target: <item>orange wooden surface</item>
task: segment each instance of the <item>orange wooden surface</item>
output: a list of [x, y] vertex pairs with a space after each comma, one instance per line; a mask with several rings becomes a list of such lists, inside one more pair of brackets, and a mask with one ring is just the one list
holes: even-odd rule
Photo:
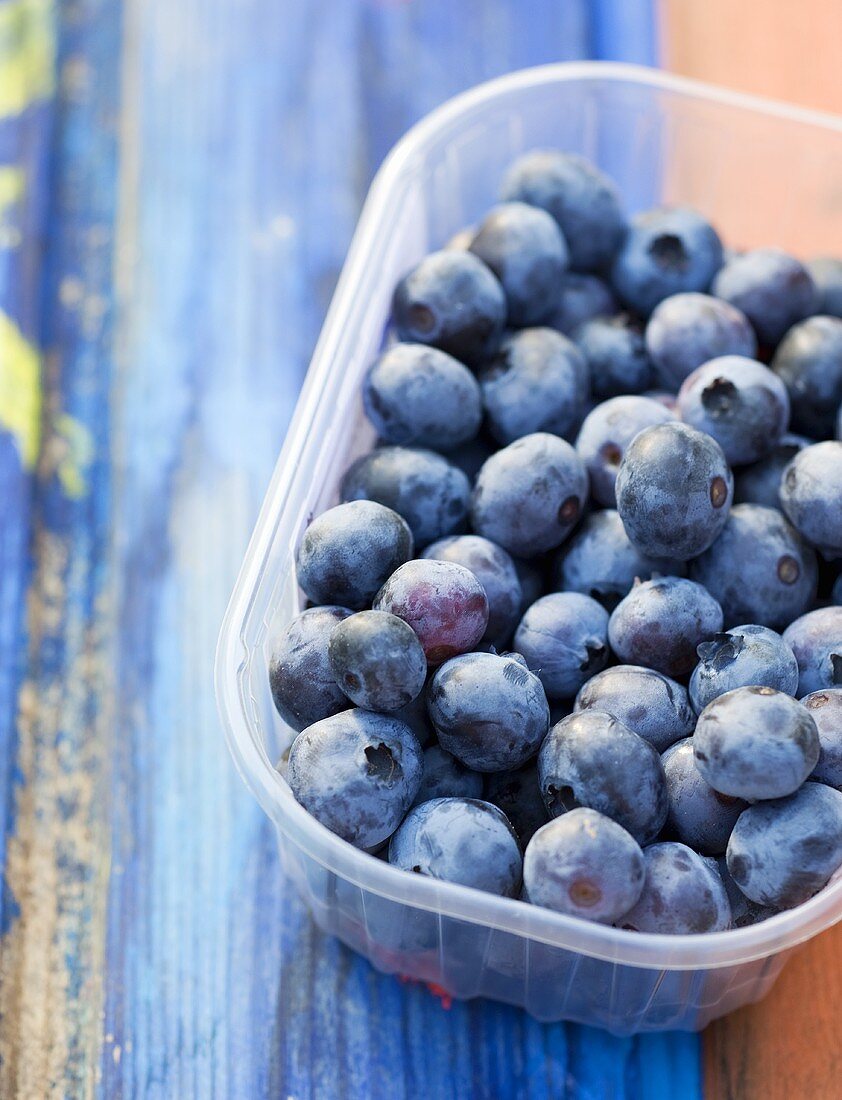
[[[666, 69], [736, 89], [842, 114], [842, 0], [661, 0], [662, 44]], [[712, 1100], [836, 1100], [842, 1096], [842, 925], [806, 945], [789, 963], [769, 997], [763, 1003], [743, 1009], [708, 1029], [704, 1037], [705, 1094]], [[766, 202], [777, 202], [772, 182]]]

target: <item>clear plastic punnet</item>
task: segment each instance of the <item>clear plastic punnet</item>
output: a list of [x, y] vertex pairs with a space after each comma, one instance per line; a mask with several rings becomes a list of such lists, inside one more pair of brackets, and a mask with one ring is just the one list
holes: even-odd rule
[[574, 1020], [622, 1034], [669, 1029], [695, 1029], [767, 993], [792, 950], [842, 917], [842, 877], [806, 903], [752, 927], [706, 935], [670, 936], [627, 932], [402, 871], [347, 844], [303, 811], [274, 765], [294, 736], [274, 711], [266, 672], [273, 642], [303, 604], [294, 573], [294, 551], [309, 519], [336, 501], [338, 481], [350, 460], [373, 444], [360, 399], [362, 375], [383, 342], [394, 283], [420, 256], [440, 246], [494, 202], [505, 168], [514, 157], [536, 146], [576, 151], [592, 159], [617, 180], [630, 213], [660, 202], [689, 203], [711, 218], [729, 246], [779, 245], [804, 256], [842, 252], [838, 199], [842, 186], [842, 120], [747, 97], [631, 66], [581, 62], [521, 71], [478, 87], [446, 103], [415, 126], [393, 150], [372, 184], [284, 446], [269, 488], [224, 621], [217, 654], [216, 688], [228, 744], [245, 782], [276, 826], [282, 861], [320, 927], [368, 958], [378, 969], [434, 982], [456, 998], [489, 997], [522, 1007], [542, 1021]]

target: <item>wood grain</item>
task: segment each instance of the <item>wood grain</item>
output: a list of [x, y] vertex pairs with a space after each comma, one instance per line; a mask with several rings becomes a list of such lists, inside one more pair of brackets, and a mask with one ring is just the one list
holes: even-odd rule
[[747, 1007], [712, 1025], [703, 1036], [705, 1093], [709, 1100], [792, 1100], [796, 1097], [813, 1097], [817, 1100], [832, 1100], [840, 1095], [842, 1076], [842, 1048], [839, 1041], [839, 1007], [842, 1003], [842, 927], [837, 926], [800, 950], [788, 963], [769, 996], [759, 1004]]
[[671, 71], [735, 89], [842, 114], [842, 82], [839, 65], [839, 45], [842, 40], [842, 7], [837, 0], [801, 0], [797, 4], [784, 0], [766, 0], [763, 4], [716, 0], [699, 3], [692, 0], [661, 0], [663, 66]]
[[32, 106], [0, 125], [0, 148], [38, 184], [27, 248], [0, 264], [0, 300], [44, 359], [37, 465], [26, 468], [16, 438], [0, 430], [0, 567], [0, 778], [4, 812], [0, 1017], [0, 1092], [4, 1098], [86, 1097], [365, 1100], [373, 1096], [656, 1100], [699, 1095], [699, 1045], [695, 1036], [669, 1034], [622, 1041], [583, 1027], [541, 1025], [512, 1008], [481, 1002], [444, 1004], [425, 987], [386, 977], [316, 929], [282, 873], [272, 829], [237, 777], [223, 745], [210, 680], [218, 626], [368, 184], [385, 151], [418, 117], [453, 93], [511, 68], [591, 54], [651, 61], [652, 32], [649, 2], [534, 0], [527, 20], [516, 0], [410, 3], [381, 0], [236, 0], [17, 0], [16, 9], [55, 20], [56, 79], [30, 85], [56, 90], [33, 123]]

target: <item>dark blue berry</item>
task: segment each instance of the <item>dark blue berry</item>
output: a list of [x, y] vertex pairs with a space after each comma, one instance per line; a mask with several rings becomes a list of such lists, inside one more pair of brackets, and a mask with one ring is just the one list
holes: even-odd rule
[[468, 767], [481, 772], [505, 771], [520, 767], [536, 753], [546, 734], [549, 724], [549, 708], [541, 682], [515, 657], [483, 653], [469, 653], [446, 662], [435, 674], [428, 689], [428, 710], [442, 746]]
[[489, 431], [503, 446], [531, 433], [543, 431], [563, 436], [580, 423], [585, 411], [588, 393], [588, 370], [584, 359], [574, 343], [551, 328], [529, 328], [505, 338], [498, 354], [480, 371], [479, 378]]
[[675, 934], [700, 934], [727, 930], [731, 924], [731, 912], [725, 888], [716, 869], [685, 844], [674, 842], [665, 842], [652, 845], [645, 849], [645, 882], [638, 902], [617, 922], [620, 927], [637, 932]]
[[551, 728], [541, 748], [538, 759], [539, 779], [543, 798], [551, 816], [558, 817], [582, 805], [597, 810], [623, 826], [642, 846], [655, 839], [665, 822], [668, 808], [665, 778], [659, 755], [651, 745], [609, 714], [595, 710], [583, 710], [564, 718]]
[[595, 710], [610, 714], [653, 746], [656, 751], [662, 752], [675, 742], [692, 734], [696, 718], [690, 705], [686, 689], [675, 681], [652, 669], [631, 665], [616, 665], [597, 674], [582, 687], [576, 699], [575, 710]]
[[506, 301], [503, 288], [488, 267], [469, 251], [443, 250], [426, 256], [398, 283], [393, 296], [392, 313], [397, 332], [402, 340], [437, 347], [465, 363], [474, 365], [495, 351], [502, 336], [506, 320]]
[[842, 789], [842, 689], [824, 689], [805, 696], [801, 701], [810, 713], [818, 729], [820, 748], [819, 759], [811, 777], [838, 789]]
[[614, 507], [616, 503], [615, 485], [619, 469], [629, 444], [645, 428], [675, 420], [674, 414], [662, 404], [644, 396], [628, 395], [611, 398], [593, 408], [584, 419], [576, 440], [576, 450], [588, 470], [591, 492], [595, 500], [607, 507]]
[[429, 800], [414, 807], [392, 838], [389, 847], [389, 862], [407, 871], [509, 897], [518, 896], [522, 873], [522, 857], [516, 837], [504, 814], [496, 807], [479, 799], [447, 797]]
[[732, 355], [753, 358], [757, 351], [757, 341], [750, 323], [743, 313], [728, 303], [706, 294], [690, 292], [674, 295], [662, 301], [654, 310], [647, 325], [645, 336], [647, 350], [660, 384], [673, 391], [677, 390], [691, 373], [711, 359]]
[[713, 284], [713, 294], [742, 310], [753, 326], [761, 344], [773, 348], [791, 327], [815, 311], [817, 296], [813, 281], [808, 271], [798, 260], [778, 248], [762, 248], [734, 256], [722, 267]]
[[638, 551], [629, 540], [619, 515], [613, 508], [588, 514], [579, 528], [557, 554], [553, 571], [555, 586], [561, 590], [582, 593], [598, 601], [610, 612], [631, 589], [636, 579], [647, 580], [658, 574], [683, 575], [684, 564], [663, 558], [659, 559], [647, 558]]
[[373, 850], [387, 840], [398, 826], [415, 798], [422, 777], [422, 751], [415, 736], [406, 724], [391, 716], [360, 710], [344, 711], [311, 725], [298, 735], [290, 750], [287, 778], [294, 797], [313, 816], [334, 833], [358, 847]]
[[735, 689], [716, 698], [700, 714], [693, 740], [696, 765], [703, 778], [720, 793], [748, 800], [775, 799], [792, 793], [807, 779], [819, 759], [819, 739], [816, 725], [807, 708], [789, 696], [772, 688], [751, 686]]
[[779, 345], [771, 364], [772, 369], [785, 385], [790, 397], [793, 427], [817, 439], [833, 436], [837, 411], [842, 403], [842, 318], [830, 316], [814, 316], [794, 325], [786, 334]]
[[414, 446], [447, 452], [473, 439], [477, 434], [482, 418], [481, 394], [475, 377], [464, 365], [438, 349], [418, 344], [395, 344], [376, 360], [367, 373], [363, 388], [363, 397], [366, 413], [383, 443]]
[[546, 323], [569, 337], [585, 322], [595, 317], [612, 315], [617, 312], [618, 305], [611, 289], [605, 281], [594, 275], [567, 271], [562, 278], [557, 291], [555, 307]]
[[643, 316], [648, 316], [661, 301], [674, 294], [693, 291], [706, 291], [723, 261], [722, 245], [713, 227], [696, 211], [685, 207], [655, 209], [635, 216], [612, 269], [612, 283], [619, 297], [627, 306]]
[[824, 886], [842, 862], [842, 793], [822, 784], [809, 782], [789, 797], [756, 804], [745, 810], [738, 820], [729, 840], [727, 855], [728, 869], [739, 889], [750, 899], [758, 904], [779, 909], [790, 908], [804, 902]]
[[799, 679], [798, 692], [799, 698], [822, 689], [842, 686], [842, 607], [832, 606], [815, 610], [793, 621], [783, 633], [784, 640], [792, 648], [799, 666]]
[[787, 432], [768, 456], [759, 462], [741, 469], [735, 473], [734, 504], [748, 503], [773, 508], [780, 508], [779, 490], [783, 471], [794, 456], [805, 447], [811, 445], [813, 440]]
[[527, 665], [540, 678], [549, 699], [573, 697], [585, 681], [604, 668], [609, 658], [607, 638], [608, 613], [595, 599], [575, 592], [563, 592], [543, 596], [527, 610], [515, 632], [514, 647], [525, 658]]
[[816, 287], [817, 297], [815, 313], [842, 318], [842, 260], [828, 257], [822, 257], [810, 261], [807, 266]]
[[362, 611], [342, 621], [331, 635], [328, 650], [330, 667], [337, 684], [356, 705], [368, 710], [391, 712], [404, 707], [419, 695], [425, 684], [427, 669], [427, 662], [421, 643], [412, 628], [396, 616], [380, 611]]
[[544, 210], [519, 202], [509, 202], [493, 207], [480, 225], [470, 245], [470, 250], [482, 260], [498, 278], [505, 294], [509, 324], [516, 327], [539, 324], [553, 311], [559, 282], [567, 268], [569, 259], [567, 245], [555, 219]]
[[662, 756], [669, 801], [668, 825], [681, 842], [704, 854], [720, 854], [725, 852], [730, 834], [746, 803], [741, 799], [722, 794], [712, 788], [702, 776], [695, 763], [693, 738], [688, 737], [671, 746]]
[[689, 687], [690, 697], [697, 714], [716, 698], [739, 687], [758, 686], [770, 687], [794, 696], [798, 685], [798, 665], [792, 650], [779, 634], [764, 626], [756, 625], [735, 626], [726, 633], [718, 634], [698, 647], [699, 662], [692, 674]]
[[525, 889], [530, 902], [566, 914], [606, 924], [615, 922], [634, 905], [643, 888], [645, 869], [643, 853], [637, 841], [617, 823], [600, 813], [588, 808], [577, 808], [544, 826], [535, 833], [526, 850], [523, 871]]
[[405, 520], [392, 509], [374, 501], [360, 500], [339, 505], [323, 513], [312, 521], [304, 533], [296, 557], [296, 574], [299, 585], [310, 599], [316, 604], [338, 604], [356, 609], [366, 607], [387, 577], [400, 565], [412, 557], [414, 546], [412, 534]]
[[502, 196], [506, 201], [517, 200], [542, 208], [552, 215], [559, 224], [569, 249], [571, 267], [581, 271], [597, 271], [609, 264], [624, 237], [625, 221], [617, 190], [613, 183], [589, 162], [578, 155], [550, 150], [536, 150], [521, 157], [510, 168], [503, 183]]
[[758, 461], [768, 455], [782, 438], [789, 422], [789, 397], [781, 380], [766, 367], [755, 361], [741, 356], [726, 356], [709, 361], [692, 373], [683, 383], [678, 395], [678, 409], [684, 422], [708, 434], [719, 443], [730, 465], [743, 465]]
[[589, 369], [592, 395], [599, 401], [622, 394], [642, 393], [652, 385], [652, 368], [644, 341], [642, 324], [628, 314], [620, 313], [613, 316], [592, 319], [575, 331], [574, 338], [587, 363]]
[[297, 731], [349, 707], [349, 701], [336, 682], [330, 667], [328, 655], [329, 640], [335, 628], [353, 612], [343, 607], [327, 606], [307, 609], [292, 620], [273, 649], [269, 664], [269, 681], [274, 704], [283, 721]]
[[463, 472], [432, 451], [399, 447], [382, 447], [358, 459], [346, 472], [341, 482], [341, 494], [344, 501], [371, 500], [391, 508], [405, 519], [411, 529], [417, 547], [422, 547], [438, 538], [464, 530], [470, 495], [470, 484]]
[[611, 648], [622, 662], [642, 665], [673, 677], [687, 676], [696, 665], [696, 647], [722, 630], [723, 618], [721, 606], [701, 585], [687, 579], [666, 576], [637, 584], [612, 612], [608, 633]]
[[752, 623], [780, 629], [807, 610], [816, 596], [817, 566], [815, 554], [798, 532], [777, 509], [746, 504], [732, 507], [728, 521], [716, 542], [690, 564], [690, 577], [706, 587], [722, 608], [727, 627], [741, 623]]
[[433, 799], [454, 797], [475, 799], [481, 797], [483, 792], [483, 777], [478, 773], [472, 771], [438, 745], [434, 744], [424, 750], [422, 779], [414, 804], [419, 804]]
[[792, 459], [782, 475], [780, 494], [781, 505], [785, 514], [803, 536], [821, 551], [826, 558], [842, 557], [842, 442], [829, 440], [804, 448]]
[[642, 430], [627, 447], [616, 480], [617, 507], [630, 539], [641, 552], [651, 557], [667, 557], [685, 560], [695, 557], [710, 546], [725, 526], [733, 494], [733, 477], [721, 448], [709, 436], [681, 423], [671, 421]]
[[545, 433], [536, 433], [522, 438], [496, 453], [482, 467], [476, 481], [471, 504], [471, 519], [474, 530], [502, 546], [512, 554], [530, 557], [560, 545], [578, 521], [587, 498], [587, 475], [583, 464], [570, 444], [556, 436]]

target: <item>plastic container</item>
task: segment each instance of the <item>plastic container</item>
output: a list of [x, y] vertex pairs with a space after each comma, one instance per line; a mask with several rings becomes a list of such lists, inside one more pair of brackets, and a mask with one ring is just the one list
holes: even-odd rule
[[442, 106], [411, 130], [390, 155], [373, 183], [223, 625], [217, 657], [217, 694], [231, 752], [248, 786], [276, 826], [283, 863], [319, 925], [368, 958], [378, 969], [434, 982], [456, 998], [483, 996], [522, 1006], [541, 1021], [576, 1020], [621, 1034], [674, 1028], [693, 1029], [767, 993], [792, 949], [842, 917], [842, 882], [838, 879], [806, 904], [754, 927], [704, 936], [674, 937], [624, 932], [420, 876], [409, 876], [339, 840], [302, 810], [273, 766], [293, 737], [274, 712], [266, 676], [272, 642], [301, 606], [293, 569], [294, 550], [309, 519], [336, 500], [336, 485], [349, 460], [372, 444], [359, 397], [362, 375], [382, 342], [393, 285], [412, 263], [475, 219], [494, 201], [503, 171], [513, 157], [537, 145], [579, 151], [614, 175], [631, 211], [664, 199], [693, 203], [716, 222], [729, 244], [778, 244], [806, 255], [842, 249], [834, 204], [842, 187], [842, 121], [729, 93], [635, 67], [594, 63], [556, 65], [527, 70], [478, 87]]

